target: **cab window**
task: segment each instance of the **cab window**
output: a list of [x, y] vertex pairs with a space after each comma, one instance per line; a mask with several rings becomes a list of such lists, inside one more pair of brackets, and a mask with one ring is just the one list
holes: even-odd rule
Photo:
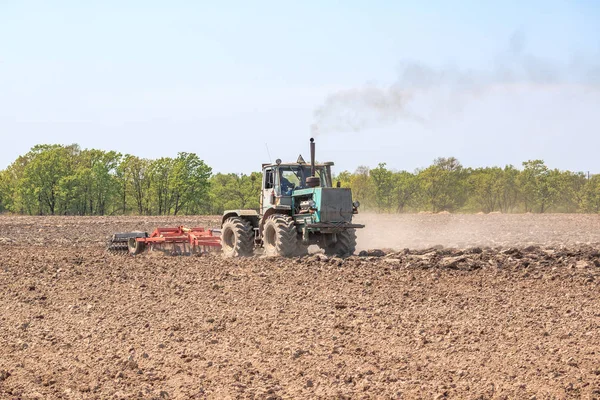
[[265, 175], [264, 180], [265, 178], [264, 187], [266, 189], [270, 189], [274, 188], [274, 178], [273, 171], [272, 169], [269, 169], [265, 170]]

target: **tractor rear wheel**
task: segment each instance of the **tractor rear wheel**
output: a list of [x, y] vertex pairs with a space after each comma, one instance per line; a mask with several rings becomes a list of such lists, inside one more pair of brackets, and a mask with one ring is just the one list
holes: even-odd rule
[[290, 216], [283, 214], [276, 214], [267, 218], [267, 219], [264, 225], [263, 238], [265, 253], [268, 256], [278, 256], [288, 257], [295, 256], [298, 251], [298, 234], [293, 220]]
[[239, 217], [231, 217], [226, 220], [222, 227], [221, 236], [221, 246], [224, 257], [235, 257], [252, 256], [254, 245], [254, 235], [252, 225], [247, 221]]
[[351, 255], [355, 252], [356, 248], [356, 234], [355, 229], [349, 229], [336, 233], [337, 239], [334, 243], [330, 242], [331, 237], [328, 237], [326, 242], [323, 247], [325, 254], [329, 256], [333, 256], [346, 257]]

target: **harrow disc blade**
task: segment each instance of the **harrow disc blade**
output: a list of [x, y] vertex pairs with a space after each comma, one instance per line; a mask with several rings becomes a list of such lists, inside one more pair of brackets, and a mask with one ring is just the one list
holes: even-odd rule
[[128, 243], [129, 239], [132, 238], [148, 237], [148, 234], [146, 232], [134, 231], [136, 232], [114, 233], [107, 243], [106, 252], [110, 254], [121, 255], [125, 255], [129, 254]]
[[128, 253], [128, 250], [127, 243], [117, 242], [112, 242], [110, 239], [107, 243], [106, 252], [110, 254], [120, 255], [124, 255]]
[[219, 250], [214, 247], [208, 246], [191, 246], [187, 243], [157, 243], [149, 245], [149, 252], [161, 252], [166, 255], [173, 256], [201, 256], [201, 255], [219, 251]]

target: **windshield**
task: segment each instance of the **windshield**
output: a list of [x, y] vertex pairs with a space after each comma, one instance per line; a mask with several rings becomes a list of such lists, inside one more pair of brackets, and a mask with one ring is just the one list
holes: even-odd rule
[[[299, 189], [306, 188], [306, 178], [311, 177], [311, 170], [310, 166], [282, 166], [279, 168], [280, 176], [280, 181], [283, 194], [284, 193], [291, 189]], [[315, 171], [315, 175], [320, 178], [321, 183], [320, 187], [327, 187], [329, 180], [327, 176], [327, 170], [323, 167], [316, 167]]]

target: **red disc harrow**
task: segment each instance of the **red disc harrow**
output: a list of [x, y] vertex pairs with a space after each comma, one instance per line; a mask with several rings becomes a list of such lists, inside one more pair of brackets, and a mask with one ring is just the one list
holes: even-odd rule
[[148, 249], [151, 251], [157, 250], [167, 252], [173, 255], [190, 255], [201, 254], [221, 248], [220, 239], [220, 230], [216, 229], [206, 229], [202, 227], [188, 228], [180, 226], [176, 228], [156, 228], [148, 237], [130, 237], [128, 240], [128, 250], [130, 254], [135, 255], [139, 254]]

